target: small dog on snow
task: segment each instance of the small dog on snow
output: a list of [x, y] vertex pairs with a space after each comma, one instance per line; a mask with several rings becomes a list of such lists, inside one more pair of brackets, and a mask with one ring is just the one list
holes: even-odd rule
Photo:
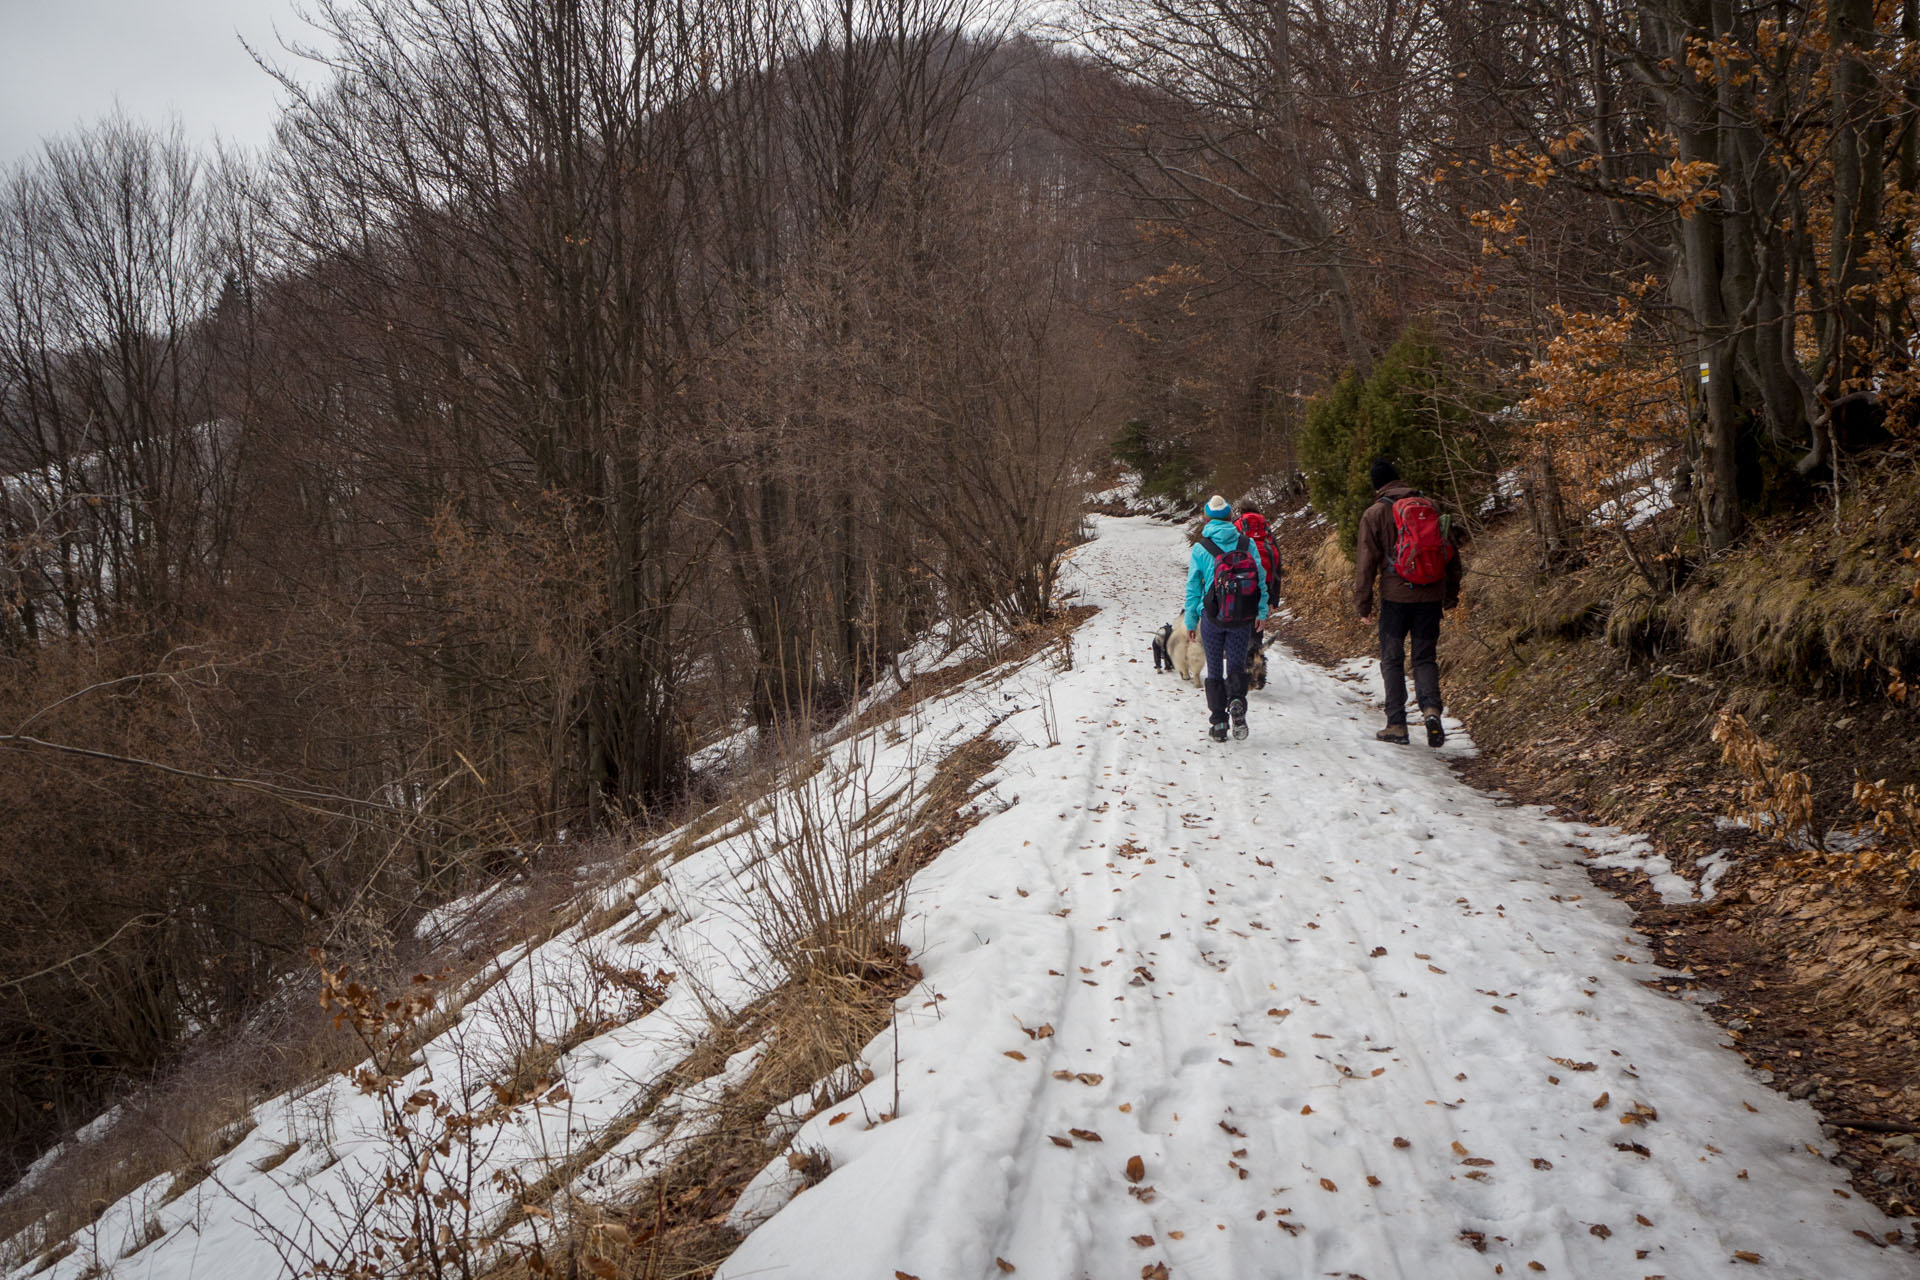
[[1189, 641], [1184, 627], [1172, 623], [1163, 625], [1153, 638], [1153, 652], [1156, 672], [1162, 670], [1173, 670], [1180, 678], [1200, 687], [1204, 669], [1204, 653], [1197, 641]]

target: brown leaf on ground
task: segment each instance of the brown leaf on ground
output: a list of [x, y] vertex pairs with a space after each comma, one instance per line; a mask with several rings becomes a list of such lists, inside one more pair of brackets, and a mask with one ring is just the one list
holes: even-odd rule
[[1026, 1061], [1026, 1055], [1018, 1050], [1004, 1051], [1004, 1055], [1017, 1061]]
[[1129, 1182], [1138, 1183], [1144, 1178], [1145, 1169], [1143, 1160], [1138, 1154], [1128, 1157], [1125, 1167], [1125, 1176]]
[[1758, 1265], [1763, 1261], [1761, 1255], [1751, 1251], [1740, 1250], [1734, 1252], [1733, 1256], [1735, 1260], [1745, 1263]]
[[1469, 1149], [1457, 1140], [1451, 1141], [1451, 1148], [1455, 1155], [1463, 1157], [1470, 1155]]
[[1552, 1170], [1554, 1166], [1551, 1161], [1544, 1158], [1533, 1158], [1531, 1162], [1533, 1167], [1537, 1170], [1548, 1171]]
[[1139, 1247], [1145, 1248], [1152, 1247], [1155, 1242], [1155, 1237], [1149, 1234], [1141, 1234], [1130, 1237], [1133, 1244]]
[[1069, 1138], [1057, 1135], [1048, 1135], [1050, 1141], [1055, 1145], [1064, 1148], [1071, 1148], [1074, 1144]]
[[1103, 1140], [1097, 1132], [1079, 1128], [1073, 1128], [1068, 1131], [1072, 1137], [1088, 1142], [1102, 1142]]
[[1411, 1144], [1410, 1141], [1397, 1135], [1393, 1140], [1392, 1144], [1395, 1148], [1402, 1149], [1410, 1148]]
[[1592, 1108], [1597, 1110], [1606, 1108], [1610, 1103], [1610, 1092], [1604, 1091], [1592, 1102]]
[[1001, 1272], [1011, 1274], [1017, 1270], [1016, 1266], [1003, 1258], [996, 1256], [995, 1260], [995, 1264]]
[[1551, 1056], [1550, 1060], [1571, 1071], [1578, 1072], [1588, 1072], [1597, 1070], [1597, 1064], [1592, 1062], [1585, 1062]]
[[1590, 1225], [1588, 1229], [1589, 1234], [1604, 1240], [1608, 1238], [1612, 1235], [1611, 1229], [1604, 1224], [1596, 1223]]
[[1164, 1263], [1154, 1263], [1142, 1268], [1141, 1273], [1141, 1280], [1170, 1280], [1170, 1273]]
[[1330, 1192], [1337, 1192], [1337, 1186], [1331, 1179], [1324, 1177], [1320, 1177], [1319, 1183], [1323, 1190]]

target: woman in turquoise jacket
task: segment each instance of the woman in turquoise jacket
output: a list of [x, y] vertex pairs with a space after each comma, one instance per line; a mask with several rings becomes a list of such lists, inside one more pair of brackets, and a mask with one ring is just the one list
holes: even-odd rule
[[[1205, 689], [1209, 713], [1209, 735], [1216, 741], [1225, 741], [1230, 726], [1234, 739], [1244, 739], [1248, 732], [1246, 723], [1247, 661], [1253, 633], [1264, 628], [1269, 606], [1266, 576], [1256, 547], [1230, 522], [1231, 508], [1224, 497], [1214, 494], [1205, 507], [1207, 522], [1191, 549], [1184, 618], [1189, 642], [1200, 641], [1206, 656]], [[1221, 622], [1206, 606], [1221, 557], [1243, 550], [1251, 559], [1258, 583], [1257, 609], [1252, 619], [1241, 622]]]

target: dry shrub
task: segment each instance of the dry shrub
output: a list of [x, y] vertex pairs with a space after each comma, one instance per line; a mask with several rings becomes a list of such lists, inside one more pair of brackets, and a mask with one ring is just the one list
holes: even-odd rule
[[[632, 1280], [689, 1280], [710, 1275], [740, 1241], [725, 1220], [742, 1190], [784, 1147], [805, 1118], [843, 1102], [875, 1077], [860, 1057], [891, 1022], [896, 1004], [921, 981], [921, 972], [887, 928], [898, 928], [893, 903], [911, 877], [983, 816], [974, 806], [985, 778], [1007, 753], [1008, 747], [984, 732], [946, 754], [932, 772], [911, 815], [899, 814], [897, 793], [887, 793], [871, 808], [823, 820], [816, 806], [812, 840], [826, 833], [877, 845], [853, 856], [873, 872], [868, 899], [883, 904], [879, 913], [857, 927], [829, 904], [848, 902], [848, 888], [836, 872], [823, 890], [767, 919], [795, 966], [786, 980], [736, 1017], [720, 1021], [635, 1114], [579, 1155], [573, 1167], [583, 1168], [625, 1136], [666, 1097], [718, 1074], [738, 1051], [758, 1042], [763, 1052], [746, 1077], [685, 1126], [694, 1134], [675, 1148], [672, 1163], [623, 1210], [576, 1203], [565, 1239], [544, 1262], [558, 1269], [577, 1266], [580, 1274]], [[806, 1186], [825, 1178], [830, 1170], [823, 1152], [794, 1149], [785, 1157]], [[896, 1096], [885, 1111], [860, 1106], [849, 1119], [869, 1125], [888, 1123], [899, 1105]], [[501, 1273], [501, 1278], [539, 1273], [518, 1262]], [[784, 1104], [801, 1096], [807, 1100], [797, 1115]], [[797, 819], [789, 816], [781, 829], [793, 836]], [[544, 1184], [535, 1192], [551, 1197], [557, 1186]]]
[[1853, 858], [1858, 875], [1879, 875], [1913, 901], [1916, 895], [1916, 876], [1920, 874], [1920, 788], [1910, 782], [1896, 790], [1882, 779], [1874, 782], [1856, 781], [1853, 791], [1854, 801], [1871, 815], [1871, 826], [1878, 839], [1878, 845], [1861, 849]]
[[809, 733], [794, 735], [792, 781], [773, 797], [767, 814], [743, 835], [744, 856], [735, 870], [737, 881], [751, 886], [737, 906], [746, 913], [775, 962], [786, 975], [804, 980], [832, 981], [856, 976], [897, 949], [903, 907], [902, 883], [884, 884], [880, 877], [903, 841], [914, 775], [912, 766], [884, 792], [878, 791], [878, 743], [855, 741], [842, 760], [817, 763]]
[[345, 1064], [358, 1050], [306, 1000], [283, 1001], [258, 1013], [252, 1024], [198, 1043], [173, 1069], [120, 1099], [120, 1117], [90, 1141], [71, 1141], [33, 1185], [11, 1192], [0, 1205], [0, 1264], [15, 1265], [67, 1245], [106, 1208], [136, 1188], [168, 1173], [181, 1194], [203, 1179], [207, 1168], [244, 1136], [257, 1101]]
[[1841, 847], [1818, 836], [1809, 775], [1782, 766], [1775, 748], [1759, 737], [1742, 716], [1722, 710], [1712, 730], [1726, 761], [1743, 777], [1738, 818], [1789, 846], [1771, 873], [1749, 877], [1744, 892], [1755, 901], [1765, 902], [1788, 939], [1784, 955], [1795, 974], [1841, 1007], [1885, 1020], [1903, 1021], [1920, 992], [1920, 953], [1908, 941], [1917, 920], [1914, 888], [1920, 867], [1920, 789], [1912, 784], [1896, 789], [1884, 781], [1854, 783], [1853, 799], [1866, 812], [1873, 839]]
[[1777, 750], [1760, 738], [1742, 715], [1722, 710], [1711, 729], [1712, 740], [1722, 746], [1722, 762], [1734, 767], [1744, 778], [1740, 809], [1734, 816], [1756, 830], [1769, 832], [1795, 846], [1819, 844], [1809, 777], [1805, 771], [1787, 769], [1779, 762]]

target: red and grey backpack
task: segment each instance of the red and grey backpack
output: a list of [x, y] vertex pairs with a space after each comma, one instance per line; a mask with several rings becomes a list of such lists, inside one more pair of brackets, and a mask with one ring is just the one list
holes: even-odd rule
[[1260, 596], [1260, 567], [1248, 538], [1242, 533], [1231, 550], [1222, 552], [1209, 540], [1208, 545], [1214, 556], [1214, 573], [1203, 602], [1204, 609], [1215, 622], [1223, 624], [1249, 623], [1257, 619]]
[[1396, 576], [1409, 585], [1421, 586], [1441, 583], [1455, 554], [1450, 535], [1450, 518], [1441, 514], [1432, 500], [1422, 495], [1415, 494], [1394, 500], [1382, 498], [1382, 502], [1390, 502], [1395, 532], [1390, 567]]
[[1270, 605], [1277, 597], [1281, 575], [1281, 560], [1280, 553], [1271, 533], [1271, 528], [1259, 513], [1247, 512], [1235, 519], [1234, 524], [1242, 533], [1253, 540], [1265, 574]]

